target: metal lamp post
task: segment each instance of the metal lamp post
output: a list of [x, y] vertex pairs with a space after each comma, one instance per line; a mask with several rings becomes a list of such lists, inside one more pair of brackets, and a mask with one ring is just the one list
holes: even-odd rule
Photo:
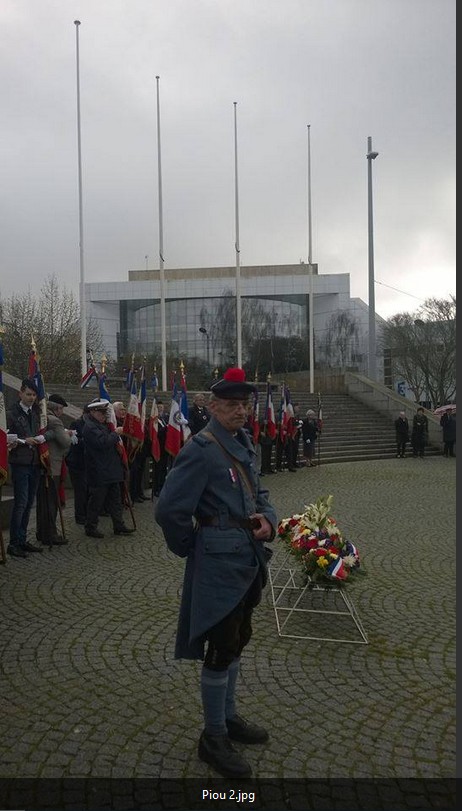
[[372, 139], [369, 135], [367, 142], [368, 182], [368, 269], [369, 291], [369, 333], [368, 356], [368, 368], [369, 376], [372, 380], [376, 380], [376, 335], [375, 312], [374, 248], [373, 237], [373, 208], [372, 185], [372, 161], [376, 159], [379, 153], [372, 150]]
[[198, 331], [205, 335], [206, 339], [207, 364], [208, 369], [210, 369], [210, 338], [209, 334], [207, 330], [204, 326], [200, 326]]

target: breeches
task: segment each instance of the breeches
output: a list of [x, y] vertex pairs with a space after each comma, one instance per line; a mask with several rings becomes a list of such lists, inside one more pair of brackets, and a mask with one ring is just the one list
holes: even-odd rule
[[252, 627], [251, 623], [253, 608], [259, 603], [261, 596], [261, 586], [260, 575], [258, 575], [247, 593], [234, 609], [222, 620], [207, 632], [208, 646], [204, 661], [205, 667], [211, 670], [219, 671], [227, 669], [233, 660], [239, 657], [243, 649], [249, 643], [252, 633]]

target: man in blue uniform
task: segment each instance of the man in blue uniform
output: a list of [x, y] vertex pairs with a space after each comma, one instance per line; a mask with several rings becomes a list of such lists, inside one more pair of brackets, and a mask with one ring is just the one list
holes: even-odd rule
[[178, 455], [161, 492], [156, 511], [156, 519], [162, 528], [168, 547], [178, 556], [187, 558], [174, 658], [200, 659], [204, 662], [201, 675], [201, 690], [205, 727], [200, 737], [198, 755], [224, 776], [249, 777], [252, 768], [231, 744], [233, 740], [251, 744], [265, 743], [269, 736], [265, 729], [243, 719], [235, 709], [235, 692], [241, 653], [252, 634], [251, 620], [253, 608], [260, 602], [262, 588], [266, 584], [268, 551], [263, 542], [274, 539], [277, 523], [275, 511], [269, 503], [267, 491], [262, 488], [254, 466], [255, 452], [243, 427], [246, 420], [248, 399], [256, 387], [246, 382], [243, 369], [229, 369], [222, 379], [212, 383], [210, 405], [211, 419], [205, 429], [193, 436]]

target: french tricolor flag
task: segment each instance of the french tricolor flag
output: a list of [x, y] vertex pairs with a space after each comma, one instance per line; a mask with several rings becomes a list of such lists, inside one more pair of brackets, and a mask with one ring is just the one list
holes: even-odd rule
[[271, 390], [271, 385], [269, 382], [267, 385], [267, 391], [265, 412], [266, 430], [267, 435], [272, 439], [276, 438], [277, 430], [274, 407]]
[[348, 573], [343, 563], [342, 558], [339, 557], [331, 562], [326, 569], [326, 574], [335, 579], [346, 580], [348, 576]]
[[92, 379], [96, 376], [96, 370], [93, 364], [88, 368], [86, 373], [83, 376], [80, 381], [80, 388], [83, 389], [87, 387]]
[[138, 395], [138, 408], [140, 417], [141, 429], [144, 437], [145, 424], [146, 418], [146, 387], [145, 368], [144, 364], [141, 368], [140, 388]]
[[158, 432], [158, 415], [159, 415], [157, 403], [155, 397], [153, 399], [149, 422], [149, 435], [151, 442], [151, 454], [155, 461], [159, 461], [161, 453]]
[[355, 566], [359, 566], [359, 553], [357, 548], [351, 541], [347, 540], [346, 542], [345, 549], [346, 554], [353, 555], [357, 558], [357, 562], [356, 562]]

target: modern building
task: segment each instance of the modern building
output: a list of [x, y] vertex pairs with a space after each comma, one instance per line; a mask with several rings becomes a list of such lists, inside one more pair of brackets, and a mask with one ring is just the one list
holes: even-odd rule
[[[201, 359], [211, 365], [220, 367], [235, 360], [236, 317], [235, 312], [236, 267], [216, 267], [212, 268], [178, 268], [164, 270], [167, 353], [169, 357]], [[310, 278], [307, 265], [302, 263], [295, 265], [241, 266], [242, 326], [243, 361], [248, 363], [266, 351], [275, 351], [276, 344], [299, 354], [295, 364], [308, 363], [300, 358], [300, 348], [305, 348], [308, 358]], [[161, 331], [160, 324], [160, 276], [158, 270], [130, 270], [127, 282], [89, 283], [85, 285], [87, 313], [101, 328], [105, 352], [114, 358], [131, 352], [158, 355], [160, 364]], [[314, 350], [316, 366], [352, 368], [367, 374], [368, 328], [368, 306], [361, 299], [350, 297], [350, 274], [318, 274], [318, 265], [312, 265]], [[378, 379], [383, 381], [383, 355], [378, 342], [377, 359]], [[377, 316], [377, 334], [380, 333], [381, 318]]]

